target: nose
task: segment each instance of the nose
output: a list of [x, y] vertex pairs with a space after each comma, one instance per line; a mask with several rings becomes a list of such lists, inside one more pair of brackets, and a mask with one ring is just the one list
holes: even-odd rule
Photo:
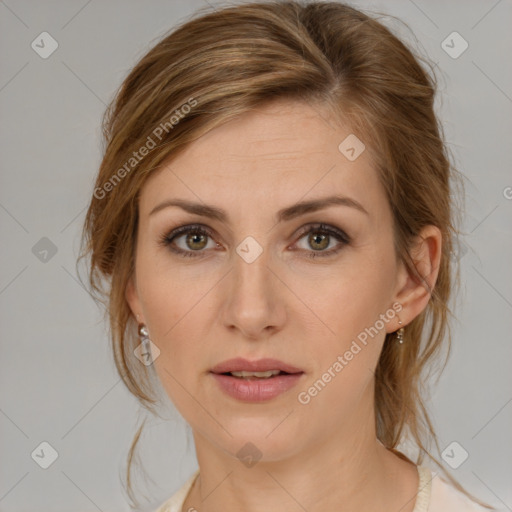
[[281, 330], [286, 322], [285, 292], [286, 288], [278, 277], [276, 271], [269, 267], [270, 260], [265, 250], [253, 261], [247, 260], [235, 253], [233, 259], [233, 267], [227, 276], [228, 284], [225, 288], [226, 294], [221, 315], [224, 325], [231, 331], [238, 331], [244, 338], [255, 341], [267, 338], [270, 335]]

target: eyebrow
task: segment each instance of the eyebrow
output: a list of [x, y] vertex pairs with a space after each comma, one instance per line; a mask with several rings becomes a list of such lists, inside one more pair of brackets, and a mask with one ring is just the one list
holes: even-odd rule
[[[308, 213], [315, 212], [333, 206], [345, 206], [353, 208], [369, 216], [367, 211], [358, 201], [346, 196], [335, 195], [297, 203], [288, 207], [282, 209], [277, 212], [276, 218], [278, 222], [287, 221]], [[149, 217], [160, 211], [166, 208], [176, 206], [190, 213], [210, 218], [226, 223], [228, 220], [228, 216], [226, 212], [220, 208], [210, 205], [202, 204], [180, 199], [167, 200], [154, 207], [149, 214]]]

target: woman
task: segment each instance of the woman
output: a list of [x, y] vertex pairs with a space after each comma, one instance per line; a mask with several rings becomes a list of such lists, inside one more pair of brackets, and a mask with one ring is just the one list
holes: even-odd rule
[[[422, 371], [449, 344], [448, 315], [452, 287], [455, 226], [451, 187], [454, 175], [433, 109], [435, 83], [412, 54], [386, 27], [355, 9], [338, 3], [267, 2], [228, 8], [188, 21], [155, 46], [132, 70], [110, 108], [105, 121], [106, 148], [84, 227], [84, 255], [90, 255], [90, 281], [94, 291], [106, 293], [117, 368], [130, 391], [150, 410], [156, 402], [156, 379], [192, 429], [199, 469], [158, 511], [219, 511], [328, 510], [421, 512], [484, 510], [452, 479], [452, 486], [421, 464], [429, 437], [435, 438], [421, 395]], [[415, 441], [419, 451], [416, 464], [396, 448], [404, 439]], [[107, 292], [100, 287], [103, 278], [109, 282]]]

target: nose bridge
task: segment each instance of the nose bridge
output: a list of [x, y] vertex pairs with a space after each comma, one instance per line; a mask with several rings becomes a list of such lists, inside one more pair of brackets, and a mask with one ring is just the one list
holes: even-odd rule
[[269, 266], [270, 262], [270, 252], [265, 250], [262, 245], [252, 237], [247, 237], [236, 249], [233, 259], [233, 268], [230, 274], [230, 296], [226, 302], [225, 321], [227, 326], [237, 326], [247, 337], [257, 337], [270, 326], [278, 327], [280, 319], [280, 311], [282, 307], [279, 303], [275, 285], [275, 277]]
[[233, 282], [233, 294], [238, 296], [238, 302], [242, 301], [248, 305], [251, 303], [256, 306], [260, 302], [260, 306], [271, 300], [271, 287], [270, 279], [271, 273], [268, 267], [269, 261], [269, 252], [262, 247], [253, 237], [249, 237], [237, 247], [232, 276]]

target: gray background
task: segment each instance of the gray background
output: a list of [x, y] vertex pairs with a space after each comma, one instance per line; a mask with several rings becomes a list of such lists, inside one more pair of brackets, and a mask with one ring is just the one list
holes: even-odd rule
[[[131, 66], [169, 29], [206, 3], [199, 0], [162, 1], [9, 0], [0, 3], [0, 42], [2, 49], [0, 74], [1, 158], [0, 218], [2, 263], [0, 270], [1, 359], [0, 364], [0, 511], [18, 511], [129, 510], [119, 477], [132, 436], [140, 418], [136, 401], [127, 392], [115, 372], [102, 313], [76, 279], [75, 266], [80, 230], [100, 157], [100, 119], [105, 107]], [[473, 492], [507, 510], [512, 510], [512, 393], [510, 363], [512, 359], [511, 210], [512, 72], [510, 65], [512, 1], [453, 1], [399, 0], [386, 2], [354, 1], [355, 6], [393, 14], [407, 23], [420, 42], [414, 42], [409, 31], [391, 20], [386, 24], [437, 63], [441, 89], [438, 108], [455, 161], [466, 177], [467, 206], [461, 255], [463, 288], [454, 335], [454, 352], [432, 398], [432, 411], [442, 450], [455, 440], [469, 453], [469, 458], [452, 473]], [[169, 413], [168, 421], [150, 420], [141, 444], [143, 462], [153, 482], [140, 479], [137, 487], [148, 497], [145, 508], [150, 509], [173, 493], [197, 467], [190, 432], [176, 413]], [[48, 59], [42, 59], [30, 46], [42, 31], [48, 31], [60, 46]], [[455, 30], [469, 43], [469, 48], [457, 58], [449, 57], [440, 44]], [[58, 457], [48, 469], [42, 469], [30, 455], [45, 440], [58, 452]], [[39, 252], [54, 245], [57, 254]]]

